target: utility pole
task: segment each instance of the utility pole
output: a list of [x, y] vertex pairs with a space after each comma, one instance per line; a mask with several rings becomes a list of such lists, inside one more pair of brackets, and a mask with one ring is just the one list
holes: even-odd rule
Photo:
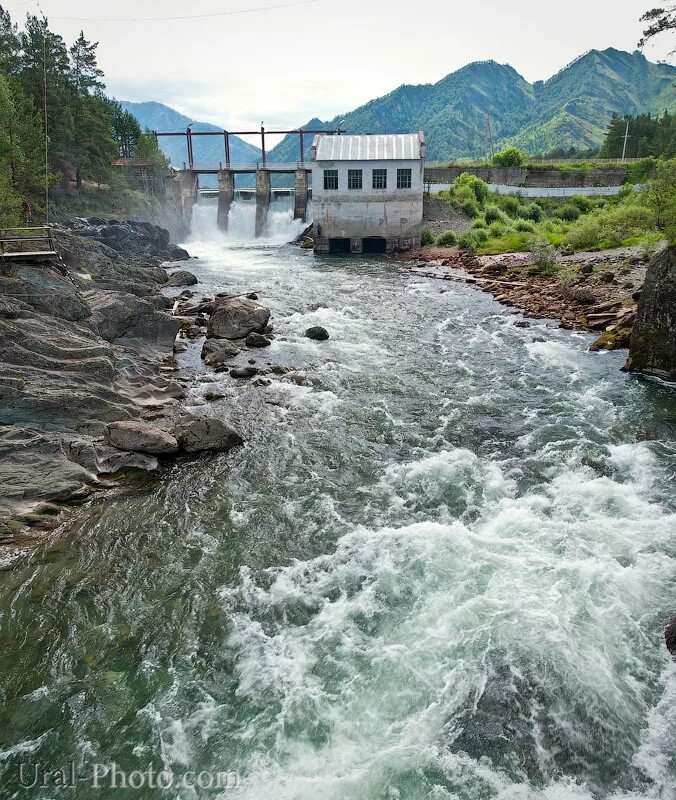
[[629, 119], [627, 119], [624, 141], [622, 157], [622, 162], [626, 161], [627, 144], [629, 136]]

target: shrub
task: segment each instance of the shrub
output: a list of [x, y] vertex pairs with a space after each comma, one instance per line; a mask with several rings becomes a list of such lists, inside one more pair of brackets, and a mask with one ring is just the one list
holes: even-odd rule
[[474, 254], [478, 249], [479, 245], [479, 240], [477, 236], [478, 232], [479, 231], [467, 230], [460, 235], [458, 239], [458, 245], [461, 249]]
[[472, 228], [479, 229], [486, 229], [487, 225], [485, 218], [486, 217], [480, 216], [474, 219], [472, 223]]
[[539, 238], [533, 240], [530, 244], [530, 250], [533, 256], [533, 262], [541, 271], [550, 271], [554, 269], [558, 256], [558, 252], [554, 246], [546, 239]]
[[676, 159], [666, 160], [660, 159], [657, 168], [656, 177], [648, 183], [642, 194], [642, 200], [646, 207], [653, 215], [656, 225], [665, 235], [670, 242], [676, 242]]
[[579, 210], [583, 214], [589, 213], [594, 207], [594, 202], [590, 199], [582, 195], [576, 195], [571, 198], [571, 203], [575, 205]]
[[535, 232], [535, 227], [533, 223], [527, 220], [523, 219], [519, 219], [516, 223], [515, 227], [516, 231], [521, 232]]
[[462, 211], [468, 216], [472, 218], [478, 216], [479, 212], [479, 208], [478, 203], [474, 200], [466, 199], [461, 205]]
[[425, 246], [434, 244], [435, 238], [432, 232], [427, 228], [423, 228], [421, 236], [421, 245]]
[[480, 228], [473, 231], [478, 242], [482, 243], [488, 240], [489, 236], [488, 231], [485, 229]]
[[519, 207], [519, 216], [537, 223], [541, 221], [543, 216], [543, 210], [541, 206], [536, 203], [529, 204], [523, 205]]
[[436, 241], [437, 245], [444, 246], [456, 246], [458, 239], [456, 232], [452, 230], [447, 230], [438, 237]]
[[518, 199], [512, 196], [507, 196], [501, 199], [501, 206], [504, 212], [508, 214], [513, 217], [517, 217], [520, 206]]
[[504, 150], [494, 155], [491, 160], [491, 163], [498, 166], [509, 167], [518, 167], [523, 165], [528, 162], [528, 155], [519, 149], [512, 147]]
[[582, 218], [572, 226], [566, 236], [566, 243], [575, 250], [587, 250], [597, 248], [601, 240], [601, 227], [598, 215], [594, 214]]
[[488, 184], [481, 179], [468, 173], [463, 173], [454, 180], [454, 186], [459, 189], [466, 187], [472, 191], [475, 200], [482, 206], [487, 199], [489, 192]]
[[506, 226], [501, 222], [497, 221], [492, 223], [489, 227], [489, 233], [492, 238], [498, 238], [504, 235], [506, 231]]
[[651, 209], [643, 205], [635, 195], [619, 205], [611, 206], [593, 212], [583, 217], [573, 224], [566, 235], [566, 243], [578, 250], [619, 246], [626, 240], [637, 239], [655, 227], [655, 216]]
[[490, 224], [494, 222], [507, 222], [506, 217], [499, 207], [494, 204], [486, 206], [484, 215], [487, 223]]
[[570, 203], [564, 205], [560, 208], [558, 210], [557, 214], [561, 219], [566, 220], [571, 222], [576, 220], [581, 216], [581, 212], [577, 205]]

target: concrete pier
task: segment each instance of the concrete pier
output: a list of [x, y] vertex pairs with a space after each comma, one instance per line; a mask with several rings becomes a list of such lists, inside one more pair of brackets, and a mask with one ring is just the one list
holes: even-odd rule
[[230, 209], [234, 199], [235, 191], [235, 177], [233, 172], [229, 170], [221, 170], [218, 174], [218, 198], [217, 221], [217, 226], [219, 230], [224, 232], [228, 230], [228, 221]]
[[256, 209], [255, 232], [255, 237], [258, 238], [264, 235], [267, 225], [267, 220], [271, 197], [271, 179], [269, 170], [259, 169], [256, 172]]
[[308, 192], [308, 172], [304, 169], [298, 169], [295, 173], [295, 191], [294, 214], [294, 219], [299, 219], [305, 222], [307, 214]]
[[198, 173], [191, 171], [183, 171], [177, 173], [171, 181], [171, 193], [175, 202], [183, 228], [181, 234], [182, 238], [190, 233], [193, 207], [198, 198]]

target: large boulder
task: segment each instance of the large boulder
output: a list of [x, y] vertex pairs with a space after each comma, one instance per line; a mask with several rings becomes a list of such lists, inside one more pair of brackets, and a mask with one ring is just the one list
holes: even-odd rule
[[216, 418], [198, 415], [185, 415], [179, 419], [174, 428], [174, 434], [179, 443], [186, 451], [190, 453], [208, 450], [217, 450], [222, 451], [229, 450], [243, 442], [242, 438], [239, 433], [227, 424]]
[[179, 450], [177, 439], [171, 434], [157, 427], [144, 422], [136, 421], [118, 421], [107, 424], [105, 431], [105, 436], [108, 443], [114, 447], [128, 451], [148, 453], [155, 455], [163, 455], [175, 453]]
[[139, 339], [152, 342], [170, 348], [180, 328], [179, 320], [169, 315], [156, 310], [152, 304], [131, 294], [109, 291], [95, 291], [88, 293], [87, 298], [93, 313], [92, 318], [101, 337], [109, 342], [120, 341], [124, 343]]
[[648, 266], [645, 282], [639, 300], [637, 316], [631, 337], [629, 357], [625, 365], [624, 370], [655, 376], [668, 381], [676, 381], [676, 244], [664, 249], [655, 256]]
[[308, 338], [319, 341], [324, 341], [329, 339], [329, 334], [327, 330], [322, 326], [312, 326], [305, 331], [305, 336]]
[[0, 277], [0, 293], [16, 298], [36, 310], [52, 316], [71, 321], [79, 321], [88, 318], [91, 312], [81, 293], [73, 281], [51, 265], [36, 265], [20, 264], [12, 275]]
[[214, 310], [207, 328], [207, 338], [233, 339], [245, 338], [249, 333], [255, 332], [262, 333], [267, 326], [270, 316], [270, 310], [244, 297], [217, 298]]
[[179, 269], [170, 273], [167, 285], [172, 287], [191, 286], [198, 283], [197, 277], [192, 273], [186, 270]]

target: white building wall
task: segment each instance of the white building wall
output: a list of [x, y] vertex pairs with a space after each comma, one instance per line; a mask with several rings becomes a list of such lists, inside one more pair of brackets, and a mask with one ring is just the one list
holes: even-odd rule
[[[321, 252], [328, 250], [328, 239], [347, 238], [353, 240], [360, 240], [366, 237], [384, 237], [388, 243], [388, 249], [417, 247], [420, 243], [423, 212], [424, 160], [413, 160], [354, 161], [314, 162], [312, 171], [313, 201], [313, 214], [315, 230], [315, 249]], [[338, 190], [324, 190], [324, 169], [336, 169], [338, 173]], [[373, 189], [372, 169], [387, 169], [387, 189]], [[397, 190], [397, 169], [411, 169], [411, 188]], [[348, 189], [348, 170], [362, 169], [362, 189]]]

